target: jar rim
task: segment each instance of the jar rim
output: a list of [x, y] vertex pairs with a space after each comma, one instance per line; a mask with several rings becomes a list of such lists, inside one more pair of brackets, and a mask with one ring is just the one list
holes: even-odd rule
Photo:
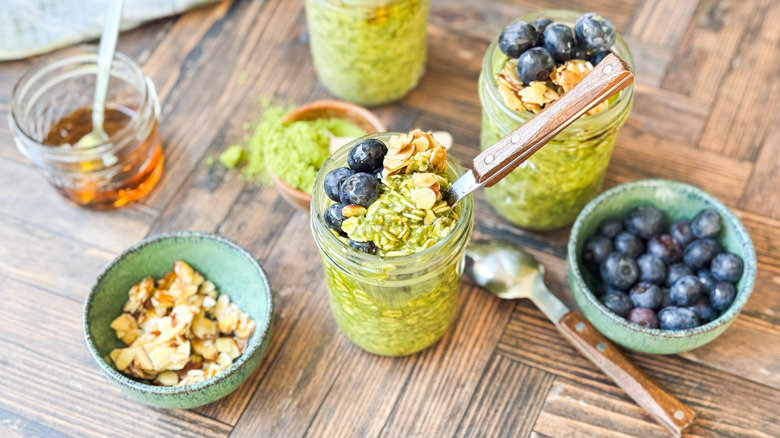
[[[46, 153], [54, 156], [67, 157], [73, 155], [73, 149], [52, 147], [44, 144], [31, 135], [20, 121], [17, 111], [25, 105], [32, 105], [39, 96], [32, 95], [33, 102], [27, 102], [29, 93], [42, 90], [34, 90], [34, 86], [38, 85], [42, 81], [51, 82], [57, 78], [75, 76], [74, 72], [69, 72], [64, 75], [60, 74], [46, 80], [45, 76], [61, 68], [71, 65], [83, 64], [88, 66], [79, 72], [83, 74], [97, 73], [98, 54], [96, 47], [92, 46], [79, 47], [80, 52], [75, 54], [71, 51], [61, 54], [46, 62], [38, 64], [23, 74], [12, 89], [8, 115], [11, 128], [15, 135], [21, 136], [26, 145], [42, 149]], [[80, 160], [86, 153], [95, 154], [101, 154], [108, 151], [138, 130], [144, 122], [140, 116], [151, 104], [152, 116], [155, 120], [159, 115], [160, 110], [155, 88], [150, 79], [144, 73], [140, 66], [127, 56], [117, 51], [114, 56], [110, 73], [112, 78], [124, 79], [129, 75], [117, 76], [117, 66], [128, 70], [133, 81], [125, 81], [141, 92], [140, 99], [141, 105], [135, 111], [129, 122], [106, 141], [87, 147], [79, 148]], [[47, 87], [44, 91], [52, 87]]]
[[[529, 111], [518, 112], [507, 106], [498, 91], [498, 86], [492, 68], [492, 58], [498, 47], [498, 40], [501, 33], [497, 33], [492, 40], [483, 58], [482, 69], [480, 74], [481, 80], [485, 85], [485, 89], [500, 111], [517, 124], [505, 127], [510, 131], [536, 115]], [[619, 113], [629, 105], [634, 95], [634, 84], [632, 83], [618, 94], [617, 98], [609, 107], [604, 110], [592, 115], [581, 117], [572, 123], [568, 129], [579, 130], [585, 125], [597, 124], [603, 120], [605, 124], [617, 113]], [[540, 18], [550, 18], [555, 15], [572, 17], [582, 15], [582, 13], [576, 11], [563, 9], [549, 9], [526, 14], [516, 18], [511, 22], [524, 21], [530, 21]], [[610, 47], [627, 63], [631, 71], [635, 73], [635, 61], [628, 45], [618, 32], [614, 45]], [[560, 20], [556, 21], [573, 26], [573, 21]]]
[[[454, 245], [458, 238], [464, 234], [470, 236], [470, 230], [473, 224], [473, 196], [469, 196], [461, 202], [461, 213], [452, 231], [443, 238], [430, 247], [420, 252], [401, 256], [387, 257], [361, 252], [347, 246], [331, 232], [324, 222], [322, 215], [325, 208], [320, 201], [321, 197], [315, 193], [312, 197], [310, 212], [311, 217], [310, 222], [315, 242], [320, 249], [321, 253], [328, 257], [336, 266], [342, 267], [346, 265], [364, 270], [371, 270], [367, 266], [378, 265], [391, 265], [396, 269], [403, 270], [402, 266], [417, 265], [417, 260], [439, 253], [449, 245]], [[393, 136], [403, 134], [399, 132], [386, 132], [366, 135], [345, 145], [331, 155], [320, 169], [314, 184], [323, 184], [327, 164], [337, 161], [334, 157], [343, 158], [355, 143], [367, 138], [376, 138], [385, 141]], [[465, 171], [449, 153], [447, 157], [448, 171], [452, 170], [455, 177], [460, 177]], [[331, 255], [334, 251], [326, 251], [323, 246], [336, 249], [343, 248], [349, 253], [350, 258], [345, 257], [337, 261]], [[442, 263], [446, 262], [450, 257], [444, 257]], [[458, 250], [451, 253], [456, 255]], [[325, 200], [330, 199], [325, 196]]]

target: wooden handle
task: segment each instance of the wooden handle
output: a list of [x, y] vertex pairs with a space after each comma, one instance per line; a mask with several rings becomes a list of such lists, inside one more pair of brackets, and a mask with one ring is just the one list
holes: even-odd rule
[[495, 184], [568, 126], [589, 110], [623, 89], [633, 82], [633, 75], [626, 63], [614, 54], [610, 54], [574, 87], [544, 110], [524, 123], [501, 140], [477, 156], [473, 162], [473, 171], [477, 181], [489, 187]]
[[619, 351], [617, 347], [609, 341], [600, 333], [578, 312], [569, 312], [559, 322], [558, 327], [562, 334], [584, 355], [596, 365], [620, 387], [640, 406], [652, 415], [669, 432], [678, 437], [694, 423], [695, 412], [667, 393]]

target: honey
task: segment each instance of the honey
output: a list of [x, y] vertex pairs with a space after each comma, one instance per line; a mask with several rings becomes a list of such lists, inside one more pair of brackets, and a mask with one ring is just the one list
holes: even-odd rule
[[[97, 208], [113, 208], [141, 198], [150, 192], [161, 176], [163, 165], [163, 156], [156, 121], [146, 136], [141, 137], [132, 132], [131, 122], [136, 114], [134, 110], [121, 106], [107, 106], [105, 110], [104, 130], [112, 144], [81, 149], [77, 144], [80, 139], [92, 131], [92, 111], [90, 107], [82, 107], [67, 115], [51, 126], [43, 142], [45, 146], [67, 149], [77, 157], [83, 152], [84, 160], [72, 160], [64, 170], [76, 176], [68, 180], [52, 181], [53, 186], [67, 199], [79, 205]], [[92, 149], [105, 148], [105, 152], [94, 154]]]

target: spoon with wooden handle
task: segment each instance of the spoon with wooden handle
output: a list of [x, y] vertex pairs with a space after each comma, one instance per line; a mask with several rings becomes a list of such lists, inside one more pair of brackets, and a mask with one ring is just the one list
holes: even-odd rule
[[658, 386], [654, 381], [638, 368], [613, 344], [585, 319], [583, 315], [566, 307], [559, 299], [548, 290], [544, 282], [544, 267], [534, 257], [515, 245], [497, 241], [473, 241], [467, 246], [466, 253], [467, 260], [465, 272], [478, 284], [502, 299], [528, 298], [553, 322], [564, 337], [578, 350], [608, 376], [638, 404], [654, 417], [657, 422], [677, 438], [694, 423], [695, 412]]
[[574, 87], [540, 113], [530, 119], [492, 146], [477, 156], [473, 161], [473, 168], [455, 181], [443, 194], [444, 199], [452, 206], [479, 187], [491, 187], [532, 155], [564, 129], [591, 109], [633, 83], [634, 76], [625, 62], [614, 54], [610, 54]]

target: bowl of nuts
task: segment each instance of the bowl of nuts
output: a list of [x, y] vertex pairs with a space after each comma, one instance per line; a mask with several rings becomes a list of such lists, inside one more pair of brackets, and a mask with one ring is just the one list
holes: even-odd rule
[[265, 273], [252, 255], [231, 241], [215, 235], [196, 232], [176, 232], [147, 238], [126, 250], [104, 268], [92, 287], [84, 305], [83, 328], [88, 349], [107, 377], [126, 394], [140, 402], [162, 408], [187, 409], [210, 403], [229, 394], [245, 381], [259, 365], [269, 344], [272, 326], [272, 293]]
[[756, 273], [756, 255], [751, 239], [740, 220], [723, 204], [713, 196], [691, 185], [667, 180], [641, 180], [617, 186], [599, 195], [582, 210], [573, 226], [568, 246], [567, 262], [569, 281], [576, 300], [583, 313], [598, 330], [617, 344], [642, 352], [658, 354], [673, 354], [694, 349], [713, 340], [729, 327], [747, 301], [753, 289]]

